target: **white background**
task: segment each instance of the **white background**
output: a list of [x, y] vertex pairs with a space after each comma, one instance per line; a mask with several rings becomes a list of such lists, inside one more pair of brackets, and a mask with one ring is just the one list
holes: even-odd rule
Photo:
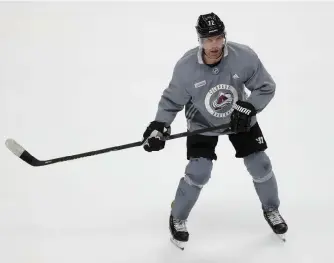
[[[205, 263], [228, 262], [238, 263], [263, 262], [333, 262], [332, 246], [334, 234], [333, 216], [334, 198], [332, 165], [333, 141], [333, 96], [334, 40], [332, 31], [334, 3], [190, 3], [102, 3], [40, 3], [0, 4], [0, 137], [3, 143], [0, 149], [0, 262], [8, 263], [139, 262], [188, 262]], [[36, 157], [43, 160], [139, 141], [147, 125], [154, 117], [162, 91], [168, 85], [175, 62], [188, 50], [198, 45], [194, 27], [198, 16], [212, 11], [219, 15], [226, 25], [229, 40], [247, 44], [255, 50], [277, 83], [277, 92], [273, 101], [258, 118], [269, 145], [268, 153], [272, 161], [279, 185], [282, 213], [289, 225], [288, 242], [283, 244], [273, 235], [262, 217], [260, 206], [251, 179], [242, 162], [234, 158], [234, 151], [226, 137], [221, 137], [217, 148], [218, 160], [214, 165], [211, 181], [207, 184], [189, 219], [188, 226], [191, 236], [187, 249], [181, 253], [169, 243], [168, 220], [170, 206], [179, 180], [187, 163], [185, 138], [169, 141], [164, 150], [158, 153], [147, 153], [140, 147], [38, 168], [31, 167], [9, 152], [4, 144], [6, 138], [14, 138]], [[172, 126], [173, 133], [186, 131], [184, 112], [180, 112]]]

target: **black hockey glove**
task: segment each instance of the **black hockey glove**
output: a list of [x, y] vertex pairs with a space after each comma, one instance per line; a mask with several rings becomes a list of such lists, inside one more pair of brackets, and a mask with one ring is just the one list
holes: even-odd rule
[[247, 132], [250, 130], [251, 126], [251, 118], [256, 115], [256, 110], [254, 106], [250, 103], [245, 101], [237, 101], [235, 105], [233, 106], [234, 110], [231, 115], [231, 119], [230, 126], [231, 131], [237, 133], [243, 132]]
[[162, 150], [165, 146], [165, 138], [171, 134], [171, 128], [169, 127], [165, 127], [165, 123], [154, 121], [149, 124], [143, 135], [143, 139], [145, 142], [143, 148], [148, 152], [157, 151]]

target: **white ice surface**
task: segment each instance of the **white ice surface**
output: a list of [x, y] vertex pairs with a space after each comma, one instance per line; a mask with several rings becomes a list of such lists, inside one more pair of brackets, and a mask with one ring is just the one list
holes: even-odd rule
[[[283, 263], [334, 263], [333, 249], [334, 227], [334, 199], [332, 162], [333, 150], [333, 95], [334, 41], [332, 33], [334, 4], [302, 3], [182, 3], [104, 3], [42, 3], [0, 4], [0, 133], [3, 145], [0, 149], [0, 263], [121, 263], [125, 262], [168, 263], [186, 262], [199, 263]], [[169, 206], [186, 163], [185, 139], [170, 141], [161, 153], [147, 153], [138, 148], [42, 167], [29, 167], [5, 147], [6, 138], [13, 138], [38, 159], [46, 159], [88, 151], [141, 140], [142, 134], [149, 121], [153, 119], [162, 90], [167, 86], [175, 62], [188, 49], [198, 45], [194, 28], [198, 14], [214, 11], [219, 14], [226, 24], [229, 39], [250, 45], [259, 55], [268, 70], [277, 82], [276, 97], [258, 119], [269, 145], [268, 150], [279, 185], [282, 213], [290, 227], [285, 245], [272, 235], [262, 216], [259, 203], [250, 178], [241, 160], [234, 159], [234, 151], [227, 138], [221, 137], [217, 150], [219, 160], [215, 162], [211, 180], [206, 186], [189, 219], [190, 241], [185, 251], [176, 250], [169, 242], [168, 223]], [[172, 127], [173, 133], [182, 132], [187, 128], [181, 111]]]

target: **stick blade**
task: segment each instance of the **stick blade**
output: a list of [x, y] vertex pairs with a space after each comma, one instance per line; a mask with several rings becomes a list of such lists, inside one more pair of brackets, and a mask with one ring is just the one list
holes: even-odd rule
[[27, 163], [32, 166], [38, 166], [45, 165], [45, 161], [41, 161], [37, 159], [33, 156], [25, 149], [18, 143], [13, 139], [10, 138], [6, 140], [5, 144], [10, 151], [15, 155], [19, 157], [19, 158]]
[[24, 148], [13, 139], [10, 138], [6, 140], [5, 144], [8, 149], [14, 154], [19, 157], [21, 157], [25, 150]]

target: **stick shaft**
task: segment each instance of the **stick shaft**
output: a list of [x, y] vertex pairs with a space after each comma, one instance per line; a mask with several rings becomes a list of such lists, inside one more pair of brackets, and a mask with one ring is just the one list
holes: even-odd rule
[[[14, 141], [14, 140], [10, 140], [11, 142], [7, 146], [13, 153], [17, 155], [24, 161], [29, 164], [33, 166], [43, 166], [52, 164], [60, 162], [68, 161], [72, 160], [91, 156], [105, 153], [113, 151], [117, 151], [126, 149], [136, 147], [143, 145], [144, 141], [139, 141], [122, 145], [116, 146], [111, 147], [93, 151], [86, 152], [69, 156], [65, 156], [47, 160], [39, 160], [32, 155], [26, 150]], [[227, 129], [229, 126], [229, 124], [223, 124], [223, 125], [201, 129], [190, 132], [189, 131], [176, 134], [170, 136], [165, 139], [167, 140], [171, 140], [184, 137], [221, 129]], [[11, 144], [14, 147], [10, 147]]]

